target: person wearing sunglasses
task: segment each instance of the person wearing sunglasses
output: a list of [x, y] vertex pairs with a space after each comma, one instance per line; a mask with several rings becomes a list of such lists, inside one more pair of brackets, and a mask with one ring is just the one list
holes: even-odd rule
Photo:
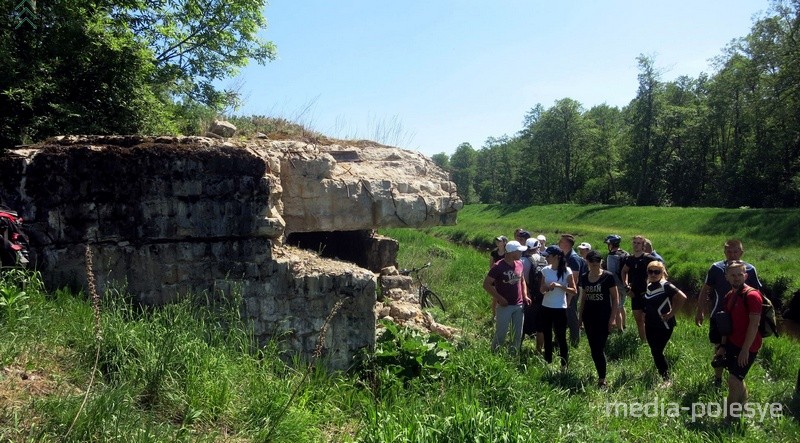
[[647, 288], [642, 297], [643, 301], [646, 338], [658, 372], [663, 381], [660, 387], [665, 388], [671, 386], [671, 380], [669, 376], [669, 366], [664, 354], [664, 350], [671, 337], [677, 323], [675, 317], [688, 297], [671, 283], [667, 281], [668, 274], [663, 263], [656, 261], [651, 261], [647, 266]]

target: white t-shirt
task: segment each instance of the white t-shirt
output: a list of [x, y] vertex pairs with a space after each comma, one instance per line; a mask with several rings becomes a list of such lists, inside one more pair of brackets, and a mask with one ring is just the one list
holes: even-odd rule
[[[544, 294], [542, 305], [549, 308], [562, 309], [567, 309], [567, 303], [566, 290], [559, 287], [549, 291]], [[569, 286], [568, 283], [571, 279], [572, 271], [569, 267], [566, 268], [566, 272], [561, 279], [557, 279], [557, 270], [548, 265], [542, 271], [546, 288], [549, 288], [551, 281], [565, 286]]]

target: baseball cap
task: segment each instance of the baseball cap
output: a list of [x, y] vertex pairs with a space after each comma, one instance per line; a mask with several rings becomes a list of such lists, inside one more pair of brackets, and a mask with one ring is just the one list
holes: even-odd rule
[[620, 244], [622, 239], [621, 236], [614, 234], [610, 234], [612, 235], [608, 235], [603, 242], [609, 244], [614, 245], [618, 245]]
[[545, 244], [546, 242], [546, 237], [543, 235], [541, 234], [537, 236], [537, 240], [539, 240], [540, 244]]
[[507, 253], [512, 252], [510, 253], [517, 252], [522, 252], [528, 250], [527, 246], [522, 246], [519, 242], [515, 241], [511, 241], [506, 244], [506, 251]]
[[531, 235], [529, 231], [523, 230], [518, 233], [518, 236], [527, 240], [527, 239], [531, 238]]
[[592, 247], [591, 244], [590, 244], [586, 242], [582, 242], [578, 247], [580, 249], [590, 249], [591, 251]]
[[557, 255], [563, 255], [563, 251], [556, 245], [551, 245], [546, 248], [541, 254], [542, 256]]
[[508, 240], [506, 236], [500, 235], [502, 236], [499, 236], [495, 237], [495, 241], [500, 241], [507, 242]]
[[526, 240], [526, 247], [529, 249], [537, 249], [539, 246], [539, 242], [538, 240], [533, 238], [530, 238]]

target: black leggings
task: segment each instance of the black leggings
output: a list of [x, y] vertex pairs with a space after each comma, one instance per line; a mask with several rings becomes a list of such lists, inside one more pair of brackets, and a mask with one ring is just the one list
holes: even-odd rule
[[605, 352], [607, 341], [609, 335], [608, 326], [609, 316], [599, 316], [596, 318], [584, 318], [584, 322], [585, 334], [591, 351], [591, 355], [597, 371], [598, 378], [605, 379], [607, 371], [607, 362]]
[[555, 335], [559, 346], [559, 350], [562, 366], [566, 366], [568, 362], [568, 346], [566, 337], [567, 325], [567, 310], [562, 308], [551, 308], [542, 306], [539, 317], [544, 335], [544, 354], [545, 359], [548, 363], [552, 363], [553, 351], [553, 331], [555, 331]]
[[656, 324], [652, 325], [647, 324], [645, 328], [646, 338], [657, 369], [660, 375], [664, 378], [668, 377], [668, 363], [664, 355], [664, 350], [673, 332], [673, 328], [666, 329], [661, 325]]

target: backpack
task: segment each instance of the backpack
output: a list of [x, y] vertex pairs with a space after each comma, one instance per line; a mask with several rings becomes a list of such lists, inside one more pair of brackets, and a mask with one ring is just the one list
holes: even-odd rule
[[19, 217], [18, 213], [4, 206], [0, 206], [0, 247], [0, 257], [2, 261], [0, 265], [12, 267], [17, 266], [27, 266], [28, 262], [28, 254], [29, 240], [22, 228], [23, 219]]
[[759, 324], [759, 331], [763, 338], [774, 336], [779, 336], [777, 325], [776, 311], [770, 299], [759, 291], [752, 288], [743, 297], [746, 308], [747, 306], [747, 299], [746, 295], [753, 291], [758, 292], [762, 300], [762, 305], [761, 316]]
[[612, 253], [608, 254], [605, 265], [607, 270], [611, 270], [608, 269], [612, 256], [616, 261], [616, 269], [611, 272], [616, 276], [615, 280], [621, 283], [621, 272], [624, 265], [625, 260], [630, 255], [624, 249], [618, 249]]
[[527, 281], [530, 282], [529, 287], [529, 291], [530, 295], [537, 297], [541, 297], [543, 295], [540, 290], [540, 284], [542, 277], [541, 269], [545, 266], [539, 261], [534, 261], [532, 256], [531, 259], [531, 266], [529, 270], [528, 277]]

